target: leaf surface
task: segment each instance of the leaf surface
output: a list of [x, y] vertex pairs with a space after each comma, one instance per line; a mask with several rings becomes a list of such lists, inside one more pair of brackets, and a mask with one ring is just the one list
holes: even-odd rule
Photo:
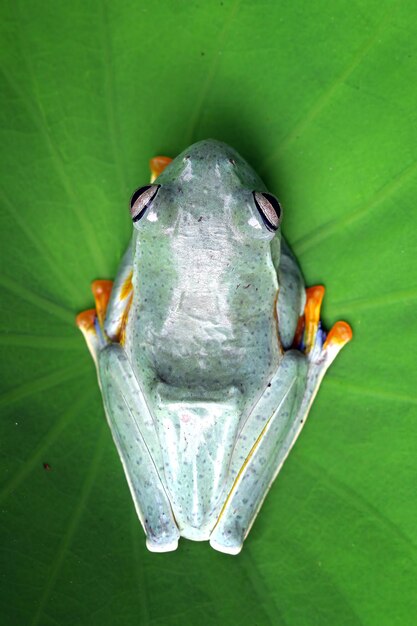
[[[0, 468], [1, 610], [5, 624], [38, 626], [223, 624], [290, 626], [409, 626], [417, 614], [416, 382], [417, 220], [416, 10], [414, 2], [381, 0], [326, 2], [131, 2], [4, 2], [2, 6], [2, 97], [1, 128], [3, 185], [0, 233], [3, 258], [1, 348], [2, 407]], [[301, 437], [269, 495], [241, 555], [235, 559], [215, 552], [205, 543], [181, 542], [178, 552], [162, 555], [148, 553], [110, 433], [105, 423], [94, 368], [73, 317], [93, 304], [89, 286], [92, 279], [113, 277], [132, 228], [127, 207], [131, 192], [148, 180], [148, 158], [157, 154], [176, 155], [192, 142], [210, 136], [232, 144], [257, 169], [285, 206], [284, 231], [299, 259], [308, 284], [325, 283], [324, 322], [329, 326], [339, 318], [350, 321], [355, 337], [328, 372]]]

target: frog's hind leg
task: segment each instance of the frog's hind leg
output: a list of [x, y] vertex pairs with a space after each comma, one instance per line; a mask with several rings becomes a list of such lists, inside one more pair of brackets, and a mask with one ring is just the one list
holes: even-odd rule
[[178, 546], [179, 532], [163, 482], [160, 477], [163, 473], [163, 465], [159, 443], [154, 424], [141, 389], [123, 348], [120, 344], [109, 342], [100, 326], [98, 311], [91, 309], [78, 315], [77, 322], [84, 335], [97, 367], [99, 382], [102, 392], [107, 420], [123, 466], [138, 516], [146, 533], [148, 550], [156, 552], [174, 551]]
[[340, 350], [352, 337], [350, 326], [345, 322], [337, 322], [326, 337], [320, 325], [320, 308], [325, 289], [321, 286], [307, 289], [305, 309], [295, 334], [294, 349], [286, 351], [278, 370], [249, 416], [239, 436], [231, 462], [229, 483], [226, 490], [228, 494], [210, 538], [212, 548], [231, 554], [239, 552], [271, 485], [275, 479], [304, 425], [311, 405], [325, 372]]
[[102, 392], [107, 420], [122, 463], [137, 513], [146, 533], [148, 550], [158, 552], [176, 550], [179, 534], [161, 476], [163, 476], [163, 463], [154, 423], [141, 388], [133, 371], [123, 347], [124, 324], [128, 314], [132, 290], [130, 277], [131, 271], [128, 264], [123, 264], [114, 284], [109, 281], [93, 281], [92, 287], [96, 308], [85, 311], [77, 316], [77, 323], [84, 336], [97, 367], [99, 383]]
[[178, 544], [179, 530], [176, 524], [164, 482], [161, 478], [164, 474], [163, 461], [159, 441], [152, 416], [150, 412], [144, 395], [123, 347], [116, 343], [112, 343], [99, 353], [98, 369], [107, 419], [122, 463], [138, 516], [146, 533], [148, 550], [156, 552], [165, 552], [175, 550]]
[[225, 492], [227, 496], [210, 537], [210, 544], [214, 549], [230, 554], [238, 554], [270, 486], [276, 475], [286, 453], [287, 441], [294, 427], [294, 423], [301, 404], [306, 383], [307, 361], [303, 354], [295, 350], [289, 350], [285, 354], [276, 372], [260, 398], [251, 411], [240, 433], [232, 455]]

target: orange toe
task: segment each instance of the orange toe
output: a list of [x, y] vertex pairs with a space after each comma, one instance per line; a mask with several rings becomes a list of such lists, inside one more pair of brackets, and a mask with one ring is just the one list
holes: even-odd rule
[[334, 325], [330, 331], [323, 346], [324, 350], [330, 346], [336, 346], [340, 348], [351, 340], [353, 335], [352, 330], [350, 326], [347, 322], [341, 321], [337, 321]]
[[318, 285], [306, 289], [306, 301], [304, 313], [305, 321], [305, 332], [304, 341], [307, 353], [313, 348], [320, 318], [320, 314], [321, 306], [325, 291], [324, 286]]
[[113, 281], [107, 280], [95, 280], [91, 285], [92, 292], [94, 297], [97, 312], [97, 316], [99, 320], [100, 325], [103, 326], [106, 312], [113, 284]]
[[306, 289], [306, 295], [305, 314], [306, 320], [313, 322], [318, 323], [320, 317], [320, 313], [322, 301], [325, 293], [325, 287], [321, 285], [317, 285]]
[[83, 331], [87, 331], [94, 327], [94, 323], [96, 316], [96, 309], [89, 309], [79, 313], [76, 317], [76, 325]]
[[149, 163], [151, 172], [151, 182], [153, 182], [163, 171], [171, 162], [172, 158], [164, 156], [158, 156], [151, 159]]

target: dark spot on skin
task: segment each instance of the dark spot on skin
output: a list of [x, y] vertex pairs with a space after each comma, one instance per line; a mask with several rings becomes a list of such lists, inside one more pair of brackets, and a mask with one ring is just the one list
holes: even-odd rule
[[272, 383], [270, 383], [272, 382], [268, 383], [268, 387], [271, 387]]
[[232, 165], [235, 165], [236, 163], [234, 159], [230, 158], [229, 161]]
[[246, 289], [250, 287], [252, 285], [250, 284], [247, 285], [242, 288]]
[[49, 471], [51, 471], [51, 466], [46, 462], [44, 462], [43, 465], [44, 470]]
[[198, 220], [198, 222], [201, 222], [203, 220], [203, 216], [200, 216]]

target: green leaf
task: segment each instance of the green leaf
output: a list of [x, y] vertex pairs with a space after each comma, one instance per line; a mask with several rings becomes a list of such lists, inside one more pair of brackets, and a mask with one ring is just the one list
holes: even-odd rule
[[[6, 0], [2, 6], [2, 108], [1, 127], [3, 188], [0, 238], [3, 256], [1, 345], [3, 349], [0, 490], [2, 623], [12, 626], [162, 625], [409, 626], [417, 616], [417, 455], [416, 334], [417, 275], [415, 268], [417, 225], [416, 5], [411, 0], [321, 1], [97, 2], [26, 2]], [[328, 326], [341, 318], [351, 322], [355, 338], [342, 352], [325, 379], [305, 429], [269, 495], [241, 555], [235, 558], [216, 553], [205, 543], [181, 542], [178, 552], [163, 555], [149, 554], [105, 420], [93, 365], [73, 318], [76, 313], [92, 305], [91, 280], [113, 277], [131, 229], [127, 206], [131, 191], [148, 180], [148, 159], [159, 153], [175, 156], [190, 143], [210, 136], [230, 143], [254, 165], [285, 206], [284, 231], [298, 256], [308, 284], [325, 283], [324, 321]]]

